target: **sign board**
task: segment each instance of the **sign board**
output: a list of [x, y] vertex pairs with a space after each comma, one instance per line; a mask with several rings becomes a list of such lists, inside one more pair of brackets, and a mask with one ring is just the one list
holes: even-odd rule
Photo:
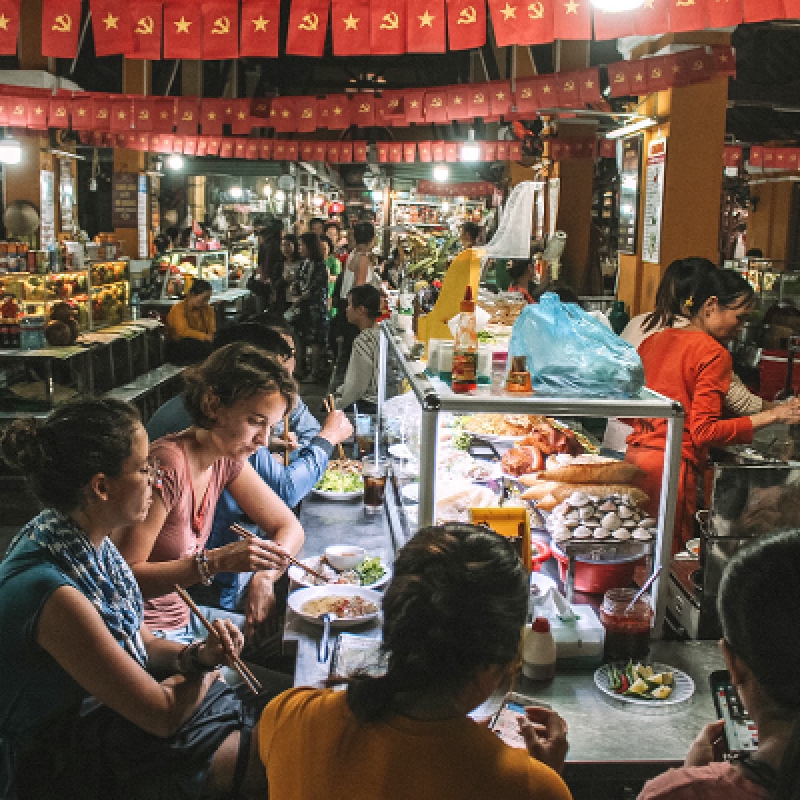
[[618, 223], [618, 249], [620, 253], [629, 254], [635, 254], [637, 247], [639, 196], [640, 175], [641, 135], [621, 141], [619, 156], [620, 187], [619, 196]]
[[138, 257], [145, 260], [149, 255], [148, 222], [147, 176], [141, 173], [138, 177], [137, 210], [138, 244]]
[[75, 201], [74, 192], [74, 185], [72, 169], [72, 163], [70, 159], [59, 159], [59, 203], [61, 226], [61, 231], [72, 233], [74, 224], [73, 213], [73, 206]]
[[642, 261], [646, 263], [660, 263], [660, 253], [666, 156], [666, 139], [653, 139], [648, 146], [645, 195], [645, 208], [643, 228]]
[[128, 173], [114, 172], [112, 182], [112, 228], [137, 228], [139, 175], [135, 173]]
[[41, 237], [40, 245], [43, 250], [56, 243], [55, 220], [55, 173], [50, 170], [40, 170], [40, 223]]
[[560, 178], [552, 178], [549, 180], [548, 209], [548, 235], [552, 237], [556, 230], [558, 210], [559, 206], [560, 188]]

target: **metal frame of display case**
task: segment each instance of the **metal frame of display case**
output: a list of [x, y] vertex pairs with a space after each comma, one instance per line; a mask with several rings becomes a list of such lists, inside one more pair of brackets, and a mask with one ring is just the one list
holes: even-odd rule
[[[228, 249], [224, 248], [213, 250], [201, 250], [185, 248], [179, 248], [173, 250], [166, 254], [170, 257], [170, 265], [175, 266], [180, 264], [180, 254], [188, 254], [197, 257], [198, 278], [210, 280], [207, 276], [203, 274], [203, 267], [202, 263], [204, 257], [221, 255], [224, 257], [225, 275], [225, 287], [221, 290], [214, 290], [215, 295], [228, 290], [229, 286], [229, 266], [230, 262]], [[172, 296], [167, 293], [167, 287], [169, 283], [169, 272], [164, 280], [160, 295], [160, 300], [166, 300]], [[177, 257], [177, 263], [173, 264], [173, 260]]]
[[409, 361], [407, 350], [397, 339], [388, 321], [380, 324], [378, 400], [378, 421], [382, 419], [383, 405], [386, 399], [387, 360], [390, 354], [400, 365], [421, 407], [418, 527], [434, 524], [437, 455], [441, 412], [466, 413], [521, 413], [547, 416], [667, 419], [667, 428], [664, 467], [658, 516], [658, 534], [654, 550], [654, 569], [665, 566], [664, 574], [653, 582], [652, 595], [655, 599], [654, 636], [660, 637], [665, 613], [682, 449], [684, 410], [681, 404], [645, 388], [641, 397], [628, 399], [607, 399], [535, 396], [523, 397], [485, 394], [463, 395], [441, 390], [429, 381], [419, 361]]

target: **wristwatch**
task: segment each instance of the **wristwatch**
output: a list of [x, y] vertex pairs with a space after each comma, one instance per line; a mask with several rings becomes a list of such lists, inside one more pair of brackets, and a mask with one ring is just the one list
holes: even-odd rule
[[194, 559], [202, 584], [206, 586], [210, 586], [212, 582], [212, 574], [209, 566], [206, 549], [198, 550], [194, 555]]

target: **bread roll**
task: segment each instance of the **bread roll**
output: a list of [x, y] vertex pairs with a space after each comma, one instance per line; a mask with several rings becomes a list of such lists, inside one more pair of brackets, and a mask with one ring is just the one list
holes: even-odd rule
[[641, 508], [645, 506], [649, 499], [648, 495], [637, 487], [625, 484], [591, 484], [559, 483], [542, 480], [541, 484], [530, 488], [521, 494], [521, 498], [527, 500], [535, 500], [538, 509], [549, 511], [561, 502], [567, 499], [573, 492], [580, 491], [586, 494], [603, 498], [613, 494], [629, 495], [635, 504]]
[[538, 475], [542, 479], [568, 483], [585, 484], [630, 484], [640, 472], [638, 467], [628, 462], [596, 456], [579, 456], [568, 462], [563, 457], [556, 459], [548, 459], [546, 469]]

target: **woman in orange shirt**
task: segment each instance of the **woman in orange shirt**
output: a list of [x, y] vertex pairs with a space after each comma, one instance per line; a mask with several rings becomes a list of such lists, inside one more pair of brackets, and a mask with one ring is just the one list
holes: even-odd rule
[[[794, 397], [786, 403], [750, 416], [722, 419], [723, 402], [731, 383], [732, 359], [724, 345], [736, 336], [753, 309], [754, 293], [748, 282], [737, 273], [727, 270], [715, 270], [698, 276], [686, 305], [687, 327], [666, 329], [647, 338], [638, 348], [644, 367], [647, 387], [681, 403], [685, 411], [680, 480], [675, 522], [673, 551], [678, 551], [693, 535], [699, 472], [705, 463], [710, 447], [751, 442], [754, 431], [778, 422], [800, 423], [800, 399]], [[628, 438], [626, 460], [637, 465], [644, 472], [638, 483], [650, 497], [651, 511], [656, 512], [661, 491], [667, 421], [638, 419], [634, 421], [634, 431]]]

